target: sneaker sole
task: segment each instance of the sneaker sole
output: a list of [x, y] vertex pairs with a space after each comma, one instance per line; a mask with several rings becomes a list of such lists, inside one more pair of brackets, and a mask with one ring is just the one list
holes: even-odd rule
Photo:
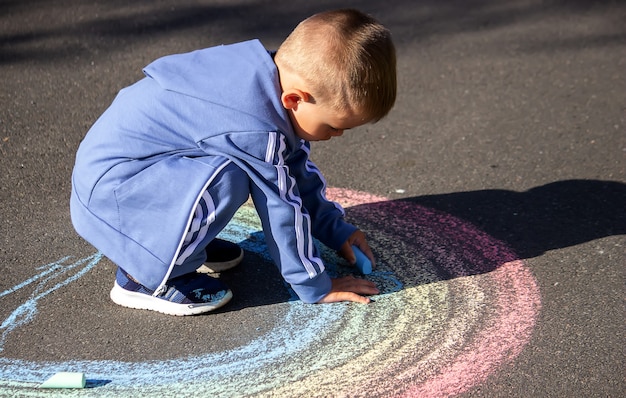
[[244, 253], [242, 249], [240, 256], [237, 258], [227, 262], [211, 263], [207, 262], [200, 266], [196, 271], [202, 273], [219, 273], [233, 268], [242, 262], [244, 255]]
[[116, 281], [110, 293], [110, 297], [113, 302], [121, 306], [136, 309], [141, 309], [150, 310], [170, 315], [181, 316], [195, 315], [212, 311], [217, 309], [229, 302], [232, 297], [232, 292], [229, 288], [223, 298], [216, 302], [199, 304], [183, 304], [171, 302], [145, 294], [129, 291], [120, 287]]

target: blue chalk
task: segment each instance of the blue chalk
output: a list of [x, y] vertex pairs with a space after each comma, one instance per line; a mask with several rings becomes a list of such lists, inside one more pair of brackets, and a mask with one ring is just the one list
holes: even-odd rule
[[356, 266], [362, 274], [366, 275], [372, 273], [372, 265], [370, 260], [360, 249], [353, 245], [352, 248], [354, 253], [356, 257]]

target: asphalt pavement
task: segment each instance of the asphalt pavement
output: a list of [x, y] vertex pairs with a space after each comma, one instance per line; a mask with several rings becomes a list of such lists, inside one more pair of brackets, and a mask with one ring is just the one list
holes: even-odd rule
[[[16, 0], [0, 2], [0, 365], [0, 396], [165, 396], [335, 396], [618, 397], [626, 395], [625, 309], [626, 209], [626, 3], [608, 0], [336, 1], [52, 1]], [[116, 267], [74, 232], [69, 215], [70, 177], [77, 148], [84, 134], [121, 89], [142, 77], [141, 68], [160, 56], [259, 37], [268, 49], [276, 48], [299, 21], [320, 10], [352, 6], [372, 14], [392, 30], [398, 53], [399, 94], [395, 110], [377, 124], [360, 127], [330, 142], [313, 144], [313, 158], [326, 177], [332, 196], [347, 208], [347, 217], [368, 234], [381, 268], [372, 277], [384, 290], [369, 307], [352, 304], [306, 305], [294, 300], [267, 257], [252, 209], [247, 207], [225, 234], [247, 250], [242, 266], [220, 276], [234, 289], [234, 300], [215, 314], [179, 318], [118, 307], [108, 299]], [[88, 388], [60, 391], [37, 388], [45, 379], [61, 371], [85, 372]], [[342, 274], [353, 272], [332, 253], [324, 251], [331, 272]]]

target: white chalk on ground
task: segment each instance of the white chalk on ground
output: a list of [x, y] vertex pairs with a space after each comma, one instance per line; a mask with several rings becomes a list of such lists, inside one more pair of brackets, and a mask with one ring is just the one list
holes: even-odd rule
[[40, 385], [40, 388], [58, 388], [63, 389], [84, 388], [86, 383], [86, 379], [84, 373], [78, 372], [59, 372], [54, 375]]

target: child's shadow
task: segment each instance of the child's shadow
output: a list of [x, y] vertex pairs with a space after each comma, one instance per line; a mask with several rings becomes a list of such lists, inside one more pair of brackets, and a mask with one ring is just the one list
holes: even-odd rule
[[[367, 277], [379, 283], [383, 294], [392, 293], [398, 289], [466, 276], [488, 273], [509, 261], [537, 256], [549, 250], [563, 248], [604, 237], [626, 233], [626, 185], [621, 183], [589, 180], [570, 180], [552, 183], [523, 192], [488, 190], [415, 197], [406, 199], [363, 204], [346, 208], [347, 219], [365, 231], [380, 265], [377, 273]], [[236, 298], [223, 311], [231, 311], [249, 307], [287, 302], [297, 298], [283, 281], [278, 270], [263, 250], [263, 232], [256, 232], [240, 244], [246, 251], [246, 257], [240, 267], [222, 274], [222, 279], [232, 288]], [[319, 245], [330, 276], [358, 275], [357, 271], [325, 246]], [[499, 241], [489, 251], [497, 250], [496, 255], [483, 257], [482, 244], [493, 244]], [[395, 274], [402, 271], [404, 278], [395, 279]], [[476, 231], [476, 240], [470, 235]]]
[[[283, 280], [278, 269], [265, 253], [257, 253], [260, 246], [258, 242], [263, 242], [263, 232], [254, 232], [249, 239], [239, 243], [245, 251], [244, 259], [240, 265], [220, 275], [220, 279], [228, 285], [233, 292], [234, 299], [219, 312], [237, 311], [249, 307], [254, 307], [287, 302], [294, 299], [292, 293]], [[255, 250], [248, 249], [251, 243], [255, 245]]]
[[605, 237], [626, 234], [626, 184], [619, 182], [592, 180], [565, 180], [551, 183], [522, 192], [499, 190], [485, 190], [415, 197], [405, 200], [427, 207], [439, 210], [470, 222], [481, 230], [506, 243], [515, 251], [520, 258], [530, 258], [538, 256], [550, 250], [565, 248]]

